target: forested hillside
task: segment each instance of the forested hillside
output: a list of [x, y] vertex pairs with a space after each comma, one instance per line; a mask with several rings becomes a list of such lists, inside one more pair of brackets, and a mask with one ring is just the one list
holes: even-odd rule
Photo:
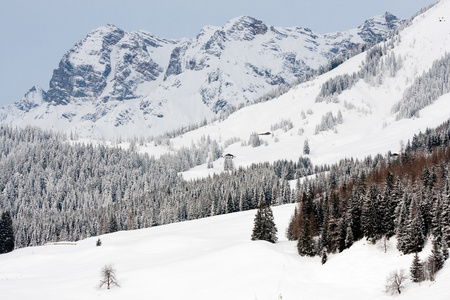
[[199, 164], [205, 163], [208, 158], [216, 159], [222, 155], [216, 142], [205, 138], [202, 144], [179, 150], [174, 154], [164, 155], [157, 159], [136, 152], [133, 145], [127, 150], [112, 146], [72, 143], [62, 135], [53, 134], [36, 128], [14, 129], [2, 125], [0, 134], [0, 208], [12, 214], [16, 247], [40, 245], [50, 241], [68, 240], [73, 241], [114, 231], [136, 229], [255, 208], [261, 200], [274, 204], [294, 202], [296, 198], [292, 193], [288, 181], [314, 172], [310, 159], [302, 158], [297, 162], [279, 161], [274, 164], [263, 163], [234, 170], [231, 162], [230, 171], [208, 178], [185, 182], [178, 173]]
[[[127, 150], [111, 146], [71, 143], [65, 137], [34, 128], [14, 129], [5, 126], [1, 127], [0, 183], [1, 209], [10, 212], [13, 219], [16, 247], [42, 244], [50, 241], [75, 240], [115, 231], [141, 228], [256, 208], [261, 200], [273, 205], [299, 201], [301, 204], [288, 232], [291, 239], [299, 239], [299, 253], [310, 255], [321, 254], [325, 249], [329, 252], [343, 251], [355, 241], [364, 237], [374, 241], [397, 234], [400, 243], [398, 248], [407, 254], [420, 249], [428, 235], [442, 236], [444, 241], [450, 242], [449, 189], [450, 121], [437, 128], [415, 136], [400, 154], [377, 155], [360, 161], [349, 158], [331, 166], [314, 167], [308, 158], [301, 158], [296, 162], [288, 161], [254, 164], [248, 168], [233, 169], [232, 163], [229, 171], [203, 179], [184, 181], [177, 173], [204, 162], [213, 154], [217, 157], [222, 155], [214, 140], [204, 139], [204, 143], [158, 159], [137, 153], [131, 148]], [[297, 190], [292, 190], [289, 181], [315, 173], [315, 178], [297, 180]], [[414, 233], [410, 228], [415, 221], [421, 224], [420, 231]], [[412, 237], [422, 237], [412, 246], [409, 241]]]
[[368, 157], [364, 161], [345, 160], [333, 166], [328, 174], [322, 174], [311, 180], [305, 180], [300, 188], [302, 195], [299, 199], [299, 206], [291, 221], [288, 232], [289, 239], [298, 240], [298, 251], [300, 255], [324, 255], [328, 252], [341, 252], [348, 248], [356, 241], [364, 238], [374, 243], [378, 240], [386, 240], [395, 235], [397, 236], [397, 248], [405, 254], [421, 251], [427, 239], [437, 243], [444, 251], [450, 243], [450, 120], [435, 129], [430, 129], [413, 137], [406, 145], [404, 150], [398, 154], [390, 153], [384, 156]]

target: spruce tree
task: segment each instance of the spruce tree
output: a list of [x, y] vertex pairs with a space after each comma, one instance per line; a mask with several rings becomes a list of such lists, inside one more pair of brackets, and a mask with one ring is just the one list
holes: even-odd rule
[[381, 222], [380, 217], [378, 211], [378, 205], [380, 200], [376, 186], [372, 185], [368, 193], [365, 197], [362, 205], [361, 216], [361, 223], [364, 234], [368, 240], [374, 241], [381, 237]]
[[274, 220], [273, 213], [270, 207], [266, 201], [261, 201], [258, 209], [254, 219], [254, 225], [253, 232], [251, 238], [253, 240], [264, 240], [273, 243], [277, 242], [277, 229]]
[[364, 235], [361, 225], [361, 211], [362, 199], [361, 195], [358, 190], [354, 189], [354, 190], [350, 199], [350, 204], [349, 211], [351, 219], [352, 232], [354, 240], [358, 240], [362, 238]]
[[442, 253], [441, 246], [438, 240], [434, 239], [432, 245], [433, 243], [433, 247], [431, 253], [429, 257], [429, 262], [433, 267], [432, 269], [436, 272], [443, 268], [444, 262], [444, 257]]
[[306, 155], [310, 154], [310, 149], [309, 145], [308, 140], [306, 140], [304, 141], [303, 154]]
[[397, 249], [400, 251], [405, 252], [407, 241], [407, 230], [406, 226], [407, 218], [407, 208], [406, 206], [407, 198], [406, 194], [405, 194], [400, 205], [399, 206], [398, 212], [396, 213], [397, 217], [396, 223], [397, 227], [396, 226], [397, 242]]
[[420, 261], [417, 251], [414, 256], [412, 264], [410, 270], [410, 276], [413, 282], [420, 282], [424, 280], [424, 276], [423, 265]]
[[401, 198], [401, 196], [397, 194], [394, 183], [394, 178], [392, 173], [388, 172], [385, 180], [383, 197], [381, 197], [380, 209], [381, 217], [381, 228], [382, 234], [389, 238], [395, 234], [395, 210]]
[[286, 230], [286, 236], [290, 241], [297, 240], [299, 235], [298, 216], [297, 207], [295, 207], [294, 213], [291, 217], [289, 224]]
[[347, 226], [345, 242], [345, 248], [350, 248], [354, 242], [354, 240], [353, 236], [351, 223], [350, 222]]
[[341, 252], [345, 250], [347, 248], [346, 245], [345, 240], [346, 242], [347, 228], [347, 223], [344, 217], [339, 220], [339, 231], [338, 248], [339, 252]]
[[442, 204], [440, 218], [440, 225], [442, 236], [442, 240], [446, 242], [447, 246], [448, 245], [450, 244], [450, 186], [447, 180], [446, 182], [443, 193], [442, 198]]
[[327, 211], [325, 211], [324, 216], [323, 223], [322, 227], [319, 241], [319, 245], [320, 249], [329, 249], [330, 245], [330, 241], [328, 233], [328, 226], [329, 220]]
[[302, 256], [314, 256], [315, 254], [314, 247], [314, 243], [311, 236], [310, 231], [310, 229], [309, 218], [306, 217], [303, 221], [301, 228], [299, 237], [297, 245], [298, 253]]
[[417, 201], [414, 194], [410, 206], [410, 213], [407, 221], [406, 232], [406, 237], [407, 235], [406, 241], [405, 248], [403, 252], [407, 254], [415, 252], [419, 252], [423, 249], [425, 239], [423, 233], [424, 230], [423, 225], [423, 221]]
[[12, 219], [9, 212], [5, 211], [4, 213], [3, 211], [0, 221], [0, 254], [10, 252], [14, 250], [14, 234], [12, 222]]
[[109, 233], [117, 232], [119, 229], [118, 223], [116, 218], [115, 215], [111, 215], [109, 223]]

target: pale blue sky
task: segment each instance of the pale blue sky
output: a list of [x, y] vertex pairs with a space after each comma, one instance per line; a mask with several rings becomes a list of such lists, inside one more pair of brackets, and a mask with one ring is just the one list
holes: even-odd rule
[[227, 20], [243, 15], [248, 15], [260, 19], [269, 25], [290, 27], [296, 26], [309, 28], [318, 33], [325, 33], [357, 27], [370, 17], [389, 11], [398, 17], [409, 18], [421, 8], [432, 4], [436, 0], [296, 0], [158, 0], [38, 0], [0, 0], [0, 107], [18, 101], [35, 83], [47, 90], [50, 79], [62, 56], [79, 40], [85, 37], [89, 31], [103, 25], [110, 23], [128, 31], [135, 30], [144, 30], [165, 38], [195, 37], [204, 25], [222, 26]]

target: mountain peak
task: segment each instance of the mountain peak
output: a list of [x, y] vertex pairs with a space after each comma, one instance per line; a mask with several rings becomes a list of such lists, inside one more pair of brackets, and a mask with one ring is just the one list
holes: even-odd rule
[[19, 109], [25, 112], [29, 111], [33, 108], [38, 106], [44, 101], [46, 94], [46, 92], [38, 85], [34, 85], [22, 98], [22, 99], [15, 103], [15, 106]]
[[367, 20], [361, 25], [358, 27], [359, 33], [358, 33], [365, 42], [378, 39], [379, 40], [386, 36], [388, 32], [396, 28], [397, 28], [405, 22], [405, 20], [397, 18], [396, 16], [388, 12], [387, 12], [382, 15], [375, 16]]
[[247, 40], [245, 41], [253, 40], [256, 35], [263, 34], [267, 32], [268, 28], [262, 21], [255, 18], [248, 16], [244, 15], [239, 17], [232, 19], [225, 24], [223, 28], [224, 31], [235, 39], [238, 40]]
[[123, 30], [115, 25], [110, 23], [107, 24], [92, 30], [88, 35], [88, 36], [93, 35], [104, 35], [113, 32], [123, 32]]

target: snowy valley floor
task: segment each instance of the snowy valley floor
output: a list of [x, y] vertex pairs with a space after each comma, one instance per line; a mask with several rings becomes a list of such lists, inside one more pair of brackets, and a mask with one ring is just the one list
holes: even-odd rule
[[[300, 257], [296, 251], [296, 243], [287, 241], [284, 233], [295, 205], [291, 204], [273, 208], [279, 241], [275, 244], [250, 240], [255, 210], [133, 231], [124, 231], [101, 236], [102, 246], [96, 248], [96, 237], [77, 242], [76, 245], [51, 245], [21, 249], [0, 256], [0, 289], [1, 299], [123, 299], [250, 299], [269, 300], [284, 299], [389, 299], [394, 297], [384, 293], [385, 277], [392, 271], [404, 268], [408, 274], [413, 255], [400, 255], [395, 246], [395, 241], [390, 241], [388, 253], [379, 245], [370, 245], [363, 241], [356, 242], [350, 249], [336, 255], [330, 255], [327, 263], [321, 266], [320, 259]], [[397, 299], [450, 299], [450, 269], [448, 260], [444, 268], [439, 272], [435, 282], [425, 281], [420, 286], [407, 281], [404, 292]], [[110, 290], [98, 288], [102, 266], [113, 263], [120, 287], [113, 286]], [[430, 249], [429, 244], [421, 254], [422, 259], [429, 255]]]

